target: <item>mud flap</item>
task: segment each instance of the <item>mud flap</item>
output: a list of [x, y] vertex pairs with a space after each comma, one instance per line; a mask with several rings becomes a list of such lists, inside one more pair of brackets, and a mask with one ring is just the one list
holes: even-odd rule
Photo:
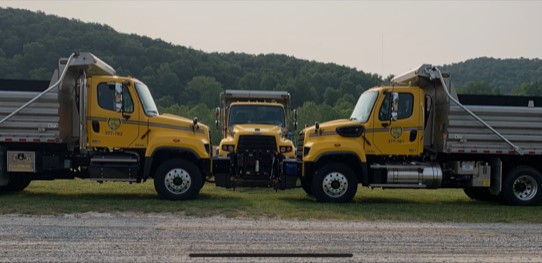
[[6, 163], [7, 163], [6, 151], [6, 147], [2, 146], [0, 146], [0, 186], [3, 186], [8, 184], [9, 183], [9, 179], [7, 171], [7, 167]]
[[212, 174], [214, 175], [215, 181], [215, 185], [219, 187], [231, 188], [234, 187], [231, 180], [231, 159], [228, 157], [216, 157], [212, 159]]
[[294, 159], [285, 159], [281, 162], [279, 172], [280, 170], [279, 180], [274, 183], [274, 188], [282, 190], [289, 189], [297, 187], [297, 181], [301, 174], [301, 167], [302, 163]]

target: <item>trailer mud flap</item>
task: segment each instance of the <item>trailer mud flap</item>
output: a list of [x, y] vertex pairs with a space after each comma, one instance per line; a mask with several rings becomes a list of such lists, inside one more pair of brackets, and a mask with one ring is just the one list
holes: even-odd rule
[[492, 168], [491, 173], [491, 179], [489, 191], [492, 195], [499, 195], [502, 190], [502, 162], [500, 158], [495, 158], [491, 160], [490, 164]]
[[7, 172], [7, 167], [6, 163], [7, 163], [6, 151], [6, 147], [4, 147], [0, 146], [0, 186], [3, 186], [8, 184], [9, 182], [9, 180]]

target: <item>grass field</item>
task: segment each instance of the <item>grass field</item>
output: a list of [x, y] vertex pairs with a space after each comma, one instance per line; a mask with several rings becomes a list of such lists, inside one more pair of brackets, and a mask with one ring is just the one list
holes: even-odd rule
[[33, 182], [25, 191], [18, 193], [0, 194], [0, 214], [52, 214], [98, 212], [180, 213], [197, 217], [217, 216], [255, 218], [266, 217], [288, 219], [326, 219], [368, 221], [382, 220], [391, 221], [450, 222], [489, 222], [542, 223], [542, 206], [530, 207], [513, 207], [492, 203], [473, 201], [467, 198], [462, 190], [449, 189], [433, 190], [390, 190], [359, 188], [354, 202], [345, 204], [333, 204], [317, 203], [313, 197], [308, 196], [300, 189], [281, 191], [276, 192], [268, 188], [239, 188], [234, 191], [217, 187], [206, 183], [197, 200], [176, 202], [157, 199], [152, 180], [142, 184], [114, 183], [99, 183], [82, 180], [55, 180], [57, 181]]

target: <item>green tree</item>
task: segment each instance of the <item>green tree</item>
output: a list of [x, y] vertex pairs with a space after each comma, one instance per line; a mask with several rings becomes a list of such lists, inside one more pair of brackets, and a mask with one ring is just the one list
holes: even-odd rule
[[324, 122], [340, 118], [340, 116], [334, 108], [326, 104], [317, 104], [313, 102], [305, 102], [298, 110], [298, 119], [299, 127], [302, 128], [305, 126], [310, 126], [317, 122], [321, 123]]
[[157, 71], [157, 76], [156, 83], [157, 87], [154, 87], [153, 92], [158, 97], [173, 94], [178, 94], [181, 89], [177, 75], [173, 72], [168, 63], [165, 63], [160, 65], [159, 69]]
[[251, 73], [247, 74], [241, 78], [240, 78], [238, 86], [239, 89], [250, 90], [257, 90], [262, 89], [260, 86], [260, 81], [261, 83], [259, 76], [254, 73]]
[[334, 88], [330, 87], [329, 87], [325, 89], [324, 96], [324, 103], [326, 103], [328, 105], [334, 105], [340, 97], [341, 96], [340, 91]]
[[160, 98], [155, 101], [158, 106], [163, 107], [169, 107], [175, 104], [175, 101], [173, 97], [169, 95], [168, 95]]
[[218, 106], [219, 96], [222, 91], [222, 84], [218, 82], [215, 78], [204, 76], [196, 76], [188, 83], [185, 90], [183, 92], [185, 93], [181, 97], [187, 98], [186, 104], [190, 105], [194, 105], [198, 103], [202, 103], [208, 107], [211, 108]]
[[337, 101], [334, 107], [335, 110], [339, 116], [339, 118], [348, 118], [350, 117], [355, 105], [355, 99], [352, 95], [348, 94], [346, 94], [338, 100]]
[[488, 83], [481, 81], [471, 81], [462, 86], [457, 88], [457, 93], [460, 94], [470, 94], [491, 95], [498, 95], [500, 90], [490, 87]]
[[533, 83], [524, 83], [518, 87], [517, 87], [512, 90], [512, 94], [516, 95], [527, 96], [542, 96], [542, 82], [537, 82]]

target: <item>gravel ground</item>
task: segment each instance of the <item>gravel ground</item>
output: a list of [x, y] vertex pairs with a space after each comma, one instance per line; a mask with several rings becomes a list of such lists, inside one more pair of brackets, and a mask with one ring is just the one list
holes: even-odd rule
[[[207, 218], [195, 218], [173, 214], [108, 214], [86, 213], [73, 215], [53, 216], [32, 216], [10, 215], [0, 216], [0, 262], [542, 262], [542, 225], [442, 223], [360, 222], [326, 221], [298, 221], [267, 219], [234, 219], [217, 217]], [[252, 253], [246, 257], [228, 257], [227, 253]], [[215, 255], [201, 255], [211, 253]]]

